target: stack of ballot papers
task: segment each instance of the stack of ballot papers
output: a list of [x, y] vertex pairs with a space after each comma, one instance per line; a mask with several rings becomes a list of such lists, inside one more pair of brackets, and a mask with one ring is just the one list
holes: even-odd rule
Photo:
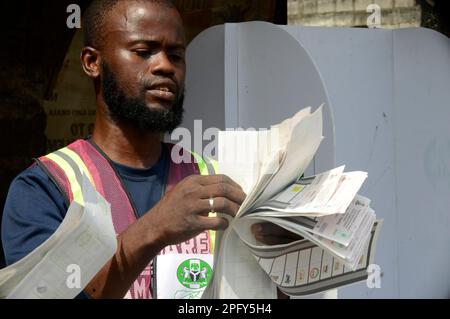
[[[276, 287], [288, 295], [295, 296], [314, 294], [367, 279], [367, 267], [374, 262], [376, 241], [383, 221], [377, 219], [374, 211], [370, 206], [370, 199], [357, 194], [367, 177], [367, 173], [358, 171], [346, 172], [343, 166], [309, 177], [304, 177], [304, 173], [317, 151], [322, 140], [322, 106], [313, 113], [310, 107], [302, 110], [293, 117], [265, 131], [228, 131], [219, 133], [219, 172], [229, 176], [241, 185], [247, 194], [247, 198], [225, 232], [219, 233], [214, 263], [214, 277], [202, 298], [276, 298]], [[272, 223], [298, 235], [300, 239], [286, 244], [268, 245], [258, 241], [250, 230], [254, 223]]]
[[83, 203], [74, 202], [70, 205], [64, 220], [54, 234], [32, 252], [19, 261], [0, 271], [0, 298], [17, 299], [71, 299], [77, 296], [90, 281], [115, 253], [117, 246], [116, 236], [110, 213], [110, 205], [93, 187], [87, 177], [83, 175]]

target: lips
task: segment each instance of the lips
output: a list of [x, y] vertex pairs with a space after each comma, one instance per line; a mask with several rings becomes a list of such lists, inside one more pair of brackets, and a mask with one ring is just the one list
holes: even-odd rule
[[167, 91], [160, 89], [153, 89], [147, 91], [149, 94], [158, 99], [159, 99], [170, 102], [174, 102], [175, 98], [175, 94], [169, 91]]
[[155, 98], [161, 100], [174, 103], [176, 96], [176, 85], [172, 82], [166, 81], [168, 82], [164, 82], [156, 83], [150, 86], [147, 90], [148, 94], [149, 94]]

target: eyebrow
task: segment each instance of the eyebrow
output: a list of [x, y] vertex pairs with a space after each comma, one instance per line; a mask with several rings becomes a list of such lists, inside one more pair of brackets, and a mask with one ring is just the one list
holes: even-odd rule
[[[145, 44], [149, 46], [157, 46], [161, 45], [161, 41], [160, 41], [153, 39], [137, 39], [139, 40], [134, 40], [128, 43], [129, 46], [132, 46], [138, 44]], [[169, 49], [186, 49], [186, 45], [183, 43], [179, 42], [177, 43], [173, 43], [168, 45]]]

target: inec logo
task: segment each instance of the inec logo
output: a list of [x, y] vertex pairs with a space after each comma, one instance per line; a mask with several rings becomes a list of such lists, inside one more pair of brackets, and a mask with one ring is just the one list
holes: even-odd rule
[[212, 273], [212, 269], [210, 265], [204, 261], [200, 259], [190, 259], [185, 261], [180, 264], [177, 270], [177, 277], [180, 283], [187, 288], [193, 289], [197, 289], [206, 287], [211, 279]]

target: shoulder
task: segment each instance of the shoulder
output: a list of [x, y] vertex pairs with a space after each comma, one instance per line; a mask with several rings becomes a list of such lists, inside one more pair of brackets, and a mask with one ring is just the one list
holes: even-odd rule
[[38, 166], [34, 165], [18, 175], [11, 184], [4, 207], [1, 232], [4, 251], [7, 263], [10, 264], [20, 259], [33, 250], [53, 234], [64, 218], [67, 210], [67, 206], [64, 201], [63, 197], [48, 176]]
[[15, 185], [19, 185], [23, 183], [28, 184], [33, 184], [37, 183], [40, 184], [44, 183], [45, 184], [51, 181], [47, 174], [35, 163], [29, 167], [16, 176], [11, 185], [11, 186]]
[[38, 166], [38, 165], [34, 164], [22, 172], [15, 178], [11, 184], [10, 188], [10, 192], [14, 193], [18, 191], [38, 191], [36, 192], [43, 191], [48, 195], [54, 197], [62, 197], [56, 186], [49, 176]]
[[38, 165], [34, 164], [22, 172], [14, 179], [10, 186], [4, 209], [4, 215], [12, 214], [28, 214], [27, 208], [34, 208], [29, 211], [35, 211], [46, 208], [59, 218], [63, 218], [67, 205], [65, 202], [64, 198], [50, 178]]

